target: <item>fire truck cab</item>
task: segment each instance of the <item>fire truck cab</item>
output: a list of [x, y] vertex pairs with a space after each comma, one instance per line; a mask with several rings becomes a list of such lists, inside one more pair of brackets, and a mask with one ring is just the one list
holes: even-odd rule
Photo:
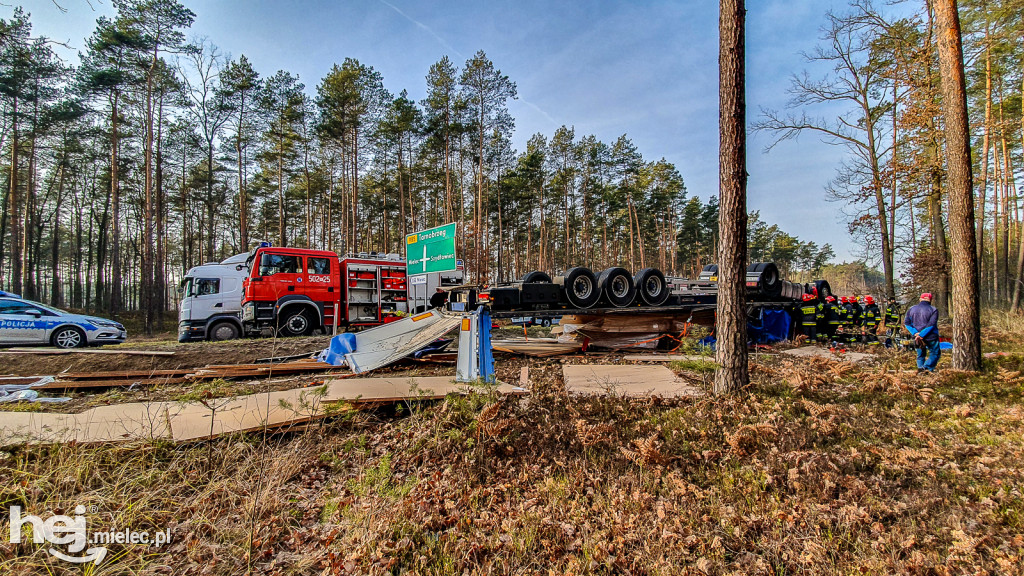
[[244, 280], [241, 311], [242, 321], [246, 334], [255, 335], [268, 330], [287, 336], [302, 336], [320, 328], [330, 331], [339, 322], [335, 315], [343, 300], [341, 274], [338, 257], [334, 252], [293, 248], [282, 248], [262, 245], [251, 252], [246, 262], [250, 275]]

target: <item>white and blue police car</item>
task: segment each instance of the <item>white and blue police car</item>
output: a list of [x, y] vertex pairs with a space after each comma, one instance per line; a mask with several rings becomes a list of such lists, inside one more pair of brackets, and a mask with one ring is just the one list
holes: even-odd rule
[[124, 342], [128, 336], [123, 324], [97, 317], [75, 314], [22, 298], [8, 292], [0, 291], [0, 347], [16, 345], [52, 345], [61, 348], [71, 348], [91, 345], [114, 344]]

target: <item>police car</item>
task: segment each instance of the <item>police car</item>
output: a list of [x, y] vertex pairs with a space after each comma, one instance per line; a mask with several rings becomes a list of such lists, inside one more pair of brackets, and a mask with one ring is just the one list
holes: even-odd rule
[[39, 344], [48, 344], [63, 348], [71, 348], [91, 345], [114, 344], [124, 342], [128, 336], [123, 324], [100, 318], [70, 313], [36, 302], [20, 298], [16, 294], [0, 291], [0, 346]]

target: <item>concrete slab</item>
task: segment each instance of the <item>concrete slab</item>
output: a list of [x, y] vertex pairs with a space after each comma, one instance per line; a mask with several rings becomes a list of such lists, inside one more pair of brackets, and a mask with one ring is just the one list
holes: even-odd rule
[[614, 394], [640, 398], [645, 397], [657, 396], [665, 398], [695, 397], [704, 395], [703, 390], [686, 383], [665, 366], [615, 365], [563, 365], [563, 379], [568, 392], [582, 394]]
[[798, 357], [802, 357], [806, 358], [813, 357], [828, 358], [838, 360], [843, 360], [855, 362], [865, 362], [874, 359], [875, 355], [852, 351], [835, 353], [826, 348], [815, 346], [805, 346], [803, 347], [790, 349], [781, 351], [781, 354]]

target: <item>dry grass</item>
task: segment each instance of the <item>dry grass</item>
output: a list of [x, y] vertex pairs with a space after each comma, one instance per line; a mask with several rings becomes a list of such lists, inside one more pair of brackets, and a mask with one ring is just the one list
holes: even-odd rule
[[[879, 365], [864, 367], [830, 360], [786, 361], [768, 359], [754, 368], [751, 388], [732, 397], [661, 403], [614, 398], [570, 398], [560, 391], [556, 360], [531, 369], [537, 394], [525, 401], [484, 396], [457, 397], [402, 413], [361, 414], [285, 434], [236, 436], [201, 445], [28, 446], [2, 455], [0, 462], [0, 508], [20, 503], [30, 513], [45, 515], [82, 504], [99, 508], [88, 520], [95, 528], [171, 529], [175, 541], [162, 552], [139, 546], [115, 546], [99, 574], [768, 574], [1021, 574], [1024, 563], [1024, 355], [990, 359], [981, 375], [945, 370], [931, 376], [917, 376], [910, 354], [887, 353]], [[7, 522], [0, 524], [0, 574], [83, 573], [50, 557], [42, 546], [6, 544]]]

